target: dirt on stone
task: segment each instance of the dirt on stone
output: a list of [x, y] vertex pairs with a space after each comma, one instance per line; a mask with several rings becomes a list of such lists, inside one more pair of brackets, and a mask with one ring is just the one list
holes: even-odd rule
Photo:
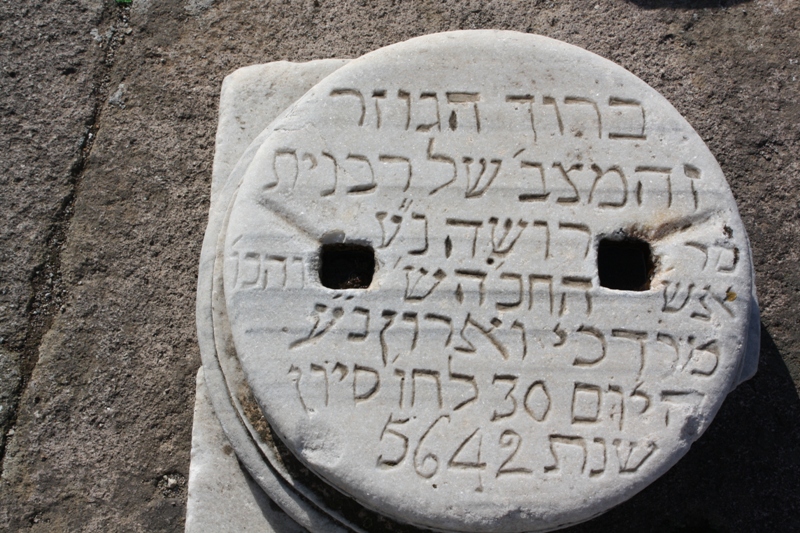
[[762, 315], [762, 351], [757, 375], [730, 394], [711, 427], [676, 466], [640, 494], [606, 514], [569, 531], [792, 531], [800, 521], [800, 217], [800, 4], [792, 0], [713, 1], [647, 0], [547, 1], [357, 0], [132, 0], [130, 7], [108, 0], [0, 2], [0, 217], [0, 469], [0, 529], [11, 531], [179, 531], [183, 529], [196, 369], [200, 364], [195, 332], [194, 307], [198, 257], [206, 224], [220, 85], [225, 75], [242, 66], [279, 60], [302, 61], [331, 57], [356, 57], [379, 47], [427, 33], [460, 29], [495, 28], [542, 34], [586, 48], [625, 67], [662, 93], [692, 124], [714, 153], [731, 185], [752, 244]]

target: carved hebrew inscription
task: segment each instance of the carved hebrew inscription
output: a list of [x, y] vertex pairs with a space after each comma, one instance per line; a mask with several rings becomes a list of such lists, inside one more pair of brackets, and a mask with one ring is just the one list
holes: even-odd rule
[[[639, 83], [612, 82], [593, 74], [571, 84], [556, 69], [487, 79], [467, 67], [416, 79], [412, 69], [397, 77], [335, 75], [310, 92], [263, 143], [241, 187], [229, 225], [224, 256], [226, 296], [244, 372], [254, 377], [253, 390], [293, 452], [342, 490], [379, 506], [407, 491], [428, 490], [432, 512], [445, 516], [452, 500], [531, 508], [530, 490], [558, 508], [558, 493], [583, 498], [654, 475], [700, 431], [738, 365], [738, 348], [731, 340], [747, 320], [750, 270], [742, 227], [720, 201], [721, 173], [687, 125]], [[319, 282], [320, 248], [332, 242], [374, 249], [374, 275], [369, 287], [330, 289]], [[599, 273], [598, 242], [629, 239], [644, 243], [647, 256], [639, 258], [647, 284], [630, 290], [605, 286]], [[628, 259], [616, 257], [610, 263], [624, 270]]]
[[[639, 442], [628, 427], [646, 427], [654, 418], [668, 426], [670, 407], [679, 395], [644, 379], [651, 369], [688, 379], [686, 397], [701, 402], [704, 395], [692, 383], [713, 376], [723, 355], [712, 331], [702, 326], [689, 332], [671, 330], [668, 322], [657, 327], [603, 320], [608, 299], [599, 302], [592, 247], [606, 229], [573, 209], [580, 205], [585, 213], [606, 212], [629, 216], [658, 207], [677, 218], [695, 213], [700, 207], [694, 182], [702, 179], [702, 170], [673, 156], [656, 165], [643, 155], [602, 162], [558, 160], [535, 148], [540, 139], [593, 137], [607, 143], [647, 139], [647, 108], [637, 98], [614, 94], [601, 103], [589, 97], [524, 94], [503, 95], [493, 111], [510, 124], [524, 117], [531, 146], [509, 155], [492, 137], [492, 111], [482, 108], [498, 96], [479, 91], [336, 88], [328, 94], [343, 117], [343, 130], [399, 131], [416, 141], [375, 147], [356, 138], [343, 149], [303, 142], [275, 149], [263, 190], [321, 198], [391, 194], [392, 200], [362, 205], [364, 227], [375, 249], [389, 258], [382, 276], [396, 288], [391, 297], [337, 302], [321, 295], [300, 313], [309, 323], [283, 338], [288, 355], [285, 374], [294, 386], [296, 402], [308, 416], [379, 405], [387, 420], [375, 437], [375, 465], [382, 471], [407, 468], [425, 480], [452, 470], [475, 472], [479, 491], [487, 481], [534, 474], [603, 476], [634, 474], [659, 449], [656, 441]], [[302, 289], [307, 282], [302, 255], [277, 255], [244, 247], [239, 236], [232, 245], [232, 287], [237, 291]], [[727, 295], [733, 290], [701, 283], [699, 277], [665, 282], [651, 298], [665, 315], [683, 315], [701, 322], [733, 312]], [[737, 246], [730, 240], [703, 241], [699, 237], [682, 243], [698, 272], [733, 273], [738, 265]], [[478, 140], [460, 149], [445, 141], [465, 129]], [[431, 197], [446, 193], [456, 201], [445, 213], [432, 208]], [[518, 212], [488, 202], [510, 188]], [[458, 418], [472, 420], [467, 435], [449, 429]], [[608, 367], [624, 364], [628, 380], [609, 376]], [[524, 207], [533, 202], [549, 208], [537, 216]]]

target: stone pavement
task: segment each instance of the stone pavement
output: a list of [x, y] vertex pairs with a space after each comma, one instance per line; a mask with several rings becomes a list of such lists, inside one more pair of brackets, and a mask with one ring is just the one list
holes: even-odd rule
[[423, 34], [456, 29], [497, 28], [538, 33], [584, 47], [623, 66], [660, 91], [695, 128], [717, 158], [731, 186], [752, 243], [762, 317], [762, 350], [758, 374], [729, 396], [711, 427], [677, 466], [630, 501], [574, 531], [714, 531], [791, 530], [800, 518], [800, 327], [800, 252], [800, 166], [795, 158], [800, 142], [800, 6], [790, 0], [718, 1], [641, 0], [490, 2], [288, 0], [279, 2], [136, 1], [129, 8], [108, 1], [84, 0], [68, 5], [52, 1], [0, 3], [0, 122], [3, 174], [0, 286], [0, 526], [13, 531], [179, 531], [183, 529], [198, 352], [193, 321], [197, 263], [207, 216], [219, 92], [222, 77], [241, 66], [279, 60], [303, 61], [331, 57], [356, 57], [381, 46]]

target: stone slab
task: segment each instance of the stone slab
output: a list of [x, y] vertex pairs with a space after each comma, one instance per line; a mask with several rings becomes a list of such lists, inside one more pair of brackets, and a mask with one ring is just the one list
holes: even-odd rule
[[[343, 59], [325, 59], [302, 63], [278, 62], [241, 68], [226, 76], [221, 89], [219, 119], [217, 130], [215, 154], [212, 176], [212, 190], [209, 220], [211, 224], [218, 220], [214, 215], [220, 193], [232, 172], [236, 163], [248, 146], [267, 125], [321, 79], [348, 61]], [[202, 476], [195, 483], [190, 476], [187, 509], [187, 532], [190, 525], [189, 514], [195, 514], [190, 523], [199, 532], [217, 522], [207, 513], [193, 513], [189, 510], [201, 508], [204, 499], [213, 499], [216, 505], [215, 513], [224, 516], [236, 517], [238, 510], [238, 499], [225, 491], [220, 485], [204, 484]], [[228, 475], [231, 484], [241, 487], [255, 488], [252, 479], [238, 468], [230, 467]], [[228, 464], [218, 449], [205, 449], [202, 456], [212, 461]], [[210, 439], [217, 438], [215, 425], [212, 429], [200, 427], [192, 430], [199, 431], [201, 440], [208, 433]], [[257, 527], [272, 527], [252, 512], [248, 519]], [[195, 464], [195, 448], [193, 439], [192, 470]], [[259, 486], [259, 499], [267, 498]], [[195, 409], [203, 409], [198, 398]], [[199, 485], [202, 489], [192, 490], [193, 485]], [[198, 304], [207, 309], [205, 303], [199, 300]], [[293, 527], [303, 529], [292, 521]], [[205, 391], [205, 377], [202, 384]]]
[[219, 120], [217, 128], [212, 176], [212, 195], [210, 212], [213, 212], [219, 190], [248, 146], [275, 118], [321, 79], [346, 63], [347, 59], [324, 59], [302, 63], [294, 63], [283, 61], [240, 68], [227, 76], [223, 82], [220, 95]]
[[206, 388], [202, 367], [197, 373], [197, 386], [193, 421], [191, 463], [190, 467], [185, 532], [190, 533], [223, 533], [238, 532], [269, 533], [301, 533], [306, 531], [293, 521], [276, 505], [270, 501], [258, 484], [254, 482], [240, 464], [214, 412]]
[[[225, 290], [237, 353], [247, 379], [274, 430], [305, 464], [364, 505], [411, 524], [470, 531], [546, 529], [589, 518], [640, 490], [671, 466], [703, 432], [729, 390], [749, 373], [746, 356], [755, 304], [749, 246], [724, 177], [702, 141], [665, 100], [635, 77], [599, 57], [547, 39], [497, 32], [462, 32], [418, 39], [364, 56], [327, 78], [272, 127], [252, 153], [233, 207], [225, 250]], [[593, 270], [603, 240], [618, 242], [624, 238], [646, 241], [653, 247], [654, 273], [642, 292], [611, 293]], [[374, 246], [378, 280], [364, 292], [320, 286], [320, 247], [337, 244]], [[406, 347], [395, 353], [384, 335], [396, 318], [411, 323]], [[518, 429], [490, 423], [525, 414], [547, 430]], [[511, 247], [528, 227], [543, 227], [542, 242]], [[415, 409], [417, 378], [428, 380], [428, 406]], [[557, 237], [550, 256], [551, 230], [585, 234], [583, 242]], [[504, 161], [513, 166], [503, 185], [489, 190]], [[449, 324], [450, 330], [419, 329], [420, 317]], [[407, 165], [376, 180], [375, 167], [382, 163]], [[444, 377], [474, 391], [442, 393]], [[540, 344], [536, 363], [526, 360], [530, 336]], [[512, 289], [484, 288], [484, 280], [511, 281]], [[422, 232], [401, 232], [403, 216]], [[483, 432], [494, 445], [482, 459]], [[534, 159], [515, 159], [533, 144]], [[450, 474], [437, 476], [447, 454]], [[522, 398], [511, 395], [523, 375]], [[542, 488], [532, 503], [529, 484]], [[448, 226], [463, 226], [467, 235], [457, 235]], [[449, 275], [451, 286], [432, 294]], [[388, 398], [380, 382], [395, 384]], [[525, 326], [528, 317], [550, 325]], [[534, 291], [534, 281], [543, 283], [544, 293]], [[281, 264], [270, 274], [269, 259]], [[323, 381], [310, 383], [315, 371]], [[478, 228], [486, 228], [478, 246]]]

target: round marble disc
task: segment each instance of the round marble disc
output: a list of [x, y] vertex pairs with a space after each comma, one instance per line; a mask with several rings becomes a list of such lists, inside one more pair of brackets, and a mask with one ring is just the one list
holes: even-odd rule
[[281, 441], [312, 471], [358, 502], [398, 521], [441, 530], [515, 532], [551, 529], [593, 517], [635, 494], [674, 464], [707, 427], [727, 393], [740, 379], [746, 355], [758, 341], [748, 331], [756, 312], [749, 244], [732, 196], [717, 162], [693, 129], [665, 99], [625, 69], [579, 48], [542, 37], [501, 31], [466, 31], [425, 36], [369, 53], [327, 76], [274, 124], [246, 171], [230, 212], [224, 246], [224, 291], [235, 349], [253, 395]]

